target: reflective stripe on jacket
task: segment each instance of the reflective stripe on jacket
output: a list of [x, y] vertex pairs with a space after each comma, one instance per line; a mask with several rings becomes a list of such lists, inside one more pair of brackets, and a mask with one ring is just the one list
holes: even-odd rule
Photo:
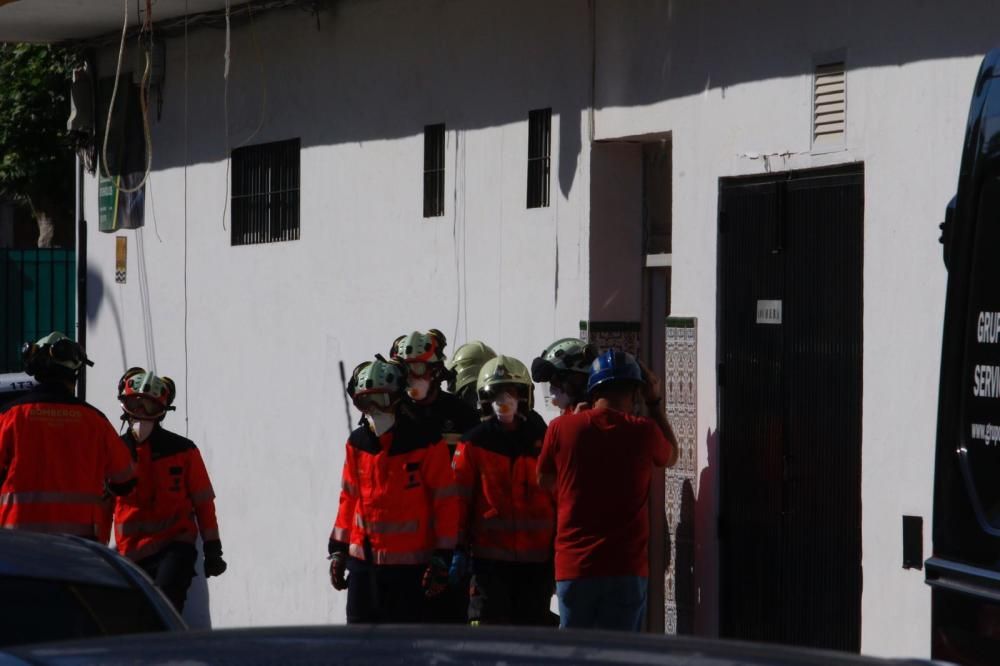
[[354, 557], [367, 560], [365, 538], [369, 541], [371, 558], [379, 565], [420, 564], [428, 562], [435, 550], [455, 548], [458, 517], [458, 496], [451, 468], [448, 448], [438, 434], [416, 424], [402, 413], [392, 430], [377, 438], [365, 424], [354, 431], [347, 442], [339, 508], [331, 538]]
[[21, 398], [6, 405], [0, 411], [0, 527], [52, 533], [67, 533], [96, 539], [100, 530], [100, 504], [106, 482], [121, 484], [130, 481], [135, 474], [128, 452], [111, 424], [99, 410], [74, 397], [63, 385], [43, 384]]
[[504, 431], [494, 417], [466, 433], [458, 447], [453, 463], [457, 482], [462, 491], [459, 542], [468, 546], [473, 557], [516, 562], [546, 562], [552, 560], [555, 523], [555, 507], [552, 495], [538, 486], [536, 472], [537, 460], [546, 426], [539, 416], [533, 411], [527, 421], [520, 421], [517, 430]]
[[141, 560], [158, 552], [168, 544], [176, 542], [194, 543], [200, 531], [203, 541], [219, 540], [219, 534], [214, 502], [214, 492], [202, 457], [194, 443], [157, 425], [147, 440], [137, 444], [130, 430], [122, 439], [134, 454], [139, 481], [135, 490], [126, 496], [117, 498], [114, 515], [116, 544], [119, 552], [133, 560]]

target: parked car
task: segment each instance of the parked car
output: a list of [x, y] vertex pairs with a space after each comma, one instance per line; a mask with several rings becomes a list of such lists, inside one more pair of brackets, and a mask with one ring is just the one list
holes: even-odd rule
[[544, 664], [626, 664], [704, 666], [776, 665], [791, 666], [830, 666], [927, 664], [931, 662], [866, 658], [851, 654], [715, 640], [592, 631], [585, 632], [544, 629], [443, 626], [351, 626], [335, 627], [298, 627], [187, 632], [181, 635], [133, 636], [58, 644], [11, 647], [0, 653], [0, 666], [30, 665], [59, 666], [98, 664], [109, 666], [132, 664], [161, 665], [186, 663], [255, 665], [260, 664], [370, 664], [382, 666], [396, 664], [505, 665]]
[[30, 376], [25, 373], [0, 373], [0, 408], [6, 403], [20, 397], [28, 392], [36, 385], [36, 381]]
[[109, 636], [132, 633], [186, 630], [186, 625], [170, 603], [139, 568], [107, 547], [79, 537], [42, 534], [17, 530], [0, 530], [0, 646], [38, 642]]

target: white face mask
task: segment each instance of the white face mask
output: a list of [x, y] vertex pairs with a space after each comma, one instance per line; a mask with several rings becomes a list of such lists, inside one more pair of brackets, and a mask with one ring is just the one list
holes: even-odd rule
[[494, 412], [501, 423], [511, 423], [516, 415], [518, 403], [516, 398], [507, 393], [501, 393], [492, 404]]
[[550, 400], [551, 404], [559, 409], [564, 409], [570, 406], [571, 402], [569, 395], [559, 388], [550, 384], [549, 389]]
[[392, 428], [395, 422], [395, 415], [390, 412], [374, 411], [365, 414], [369, 426], [376, 436], [380, 436]]
[[419, 379], [409, 379], [408, 382], [407, 394], [412, 400], [419, 401], [425, 399], [431, 386], [429, 379], [417, 378]]
[[131, 425], [131, 430], [133, 435], [137, 442], [144, 442], [151, 435], [157, 422], [149, 420], [136, 420]]

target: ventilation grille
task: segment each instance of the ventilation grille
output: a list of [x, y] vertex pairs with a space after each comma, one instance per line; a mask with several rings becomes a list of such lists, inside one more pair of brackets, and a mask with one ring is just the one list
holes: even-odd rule
[[817, 147], [842, 145], [844, 141], [846, 113], [846, 79], [844, 62], [819, 65], [815, 70], [813, 100], [813, 145]]

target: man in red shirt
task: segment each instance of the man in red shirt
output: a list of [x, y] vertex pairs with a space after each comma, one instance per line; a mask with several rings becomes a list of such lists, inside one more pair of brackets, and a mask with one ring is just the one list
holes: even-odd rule
[[[557, 505], [557, 527], [555, 545], [555, 568], [561, 627], [641, 630], [646, 609], [648, 568], [648, 498], [653, 466], [671, 466], [677, 461], [677, 441], [663, 409], [659, 379], [648, 370], [644, 371], [630, 354], [609, 349], [592, 363], [587, 389], [593, 408], [555, 418], [549, 425], [538, 462], [539, 485], [555, 490]], [[645, 402], [651, 417], [634, 416], [639, 399]]]

